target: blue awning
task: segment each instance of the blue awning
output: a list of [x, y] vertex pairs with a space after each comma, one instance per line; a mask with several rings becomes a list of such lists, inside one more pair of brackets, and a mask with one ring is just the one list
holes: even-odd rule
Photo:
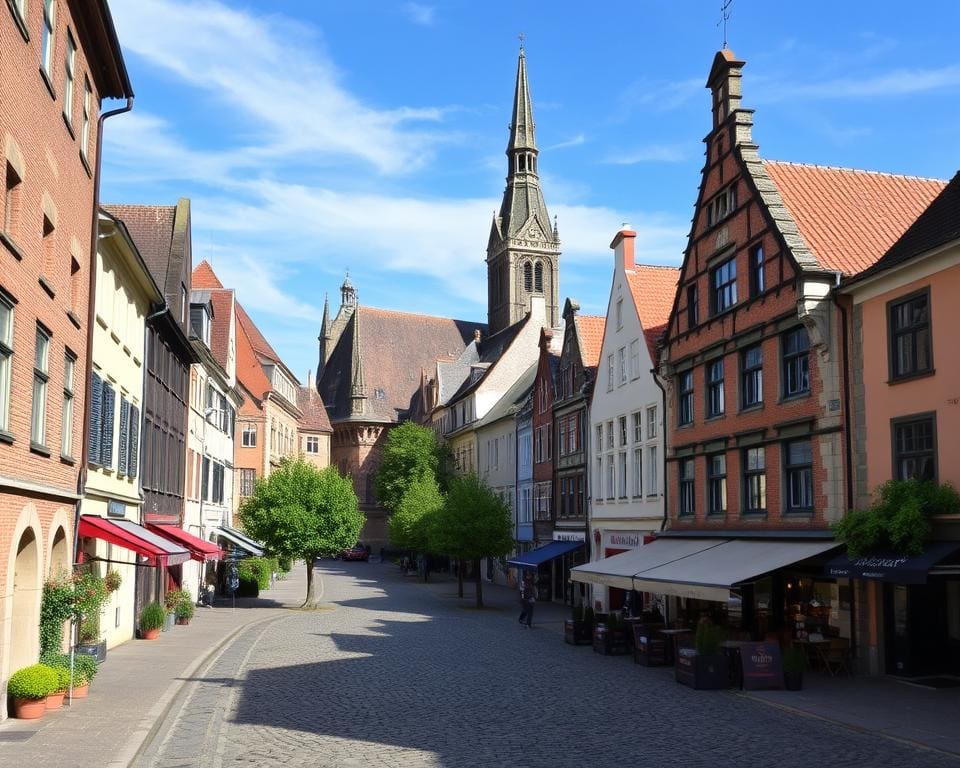
[[584, 542], [576, 541], [555, 541], [508, 560], [506, 564], [522, 569], [535, 569], [543, 563], [566, 554], [584, 546]]
[[845, 554], [835, 557], [826, 564], [824, 574], [831, 577], [863, 579], [903, 584], [925, 584], [929, 573], [934, 566], [960, 549], [960, 542], [935, 542], [928, 545], [920, 555], [913, 556], [884, 552], [879, 552], [852, 559]]

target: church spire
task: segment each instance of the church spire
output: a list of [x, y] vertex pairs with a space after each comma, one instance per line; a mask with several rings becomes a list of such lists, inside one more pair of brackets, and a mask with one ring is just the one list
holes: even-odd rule
[[320, 333], [318, 337], [319, 345], [319, 358], [317, 370], [317, 387], [322, 377], [326, 362], [331, 352], [330, 345], [331, 336], [330, 331], [329, 298], [325, 293], [323, 313]]
[[510, 138], [507, 149], [508, 157], [518, 151], [528, 151], [537, 152], [532, 104], [526, 70], [525, 52], [521, 46], [519, 55]]
[[353, 329], [352, 340], [350, 414], [352, 416], [362, 415], [365, 410], [366, 393], [364, 379], [362, 360], [360, 349], [359, 319], [360, 313], [358, 307], [353, 314]]

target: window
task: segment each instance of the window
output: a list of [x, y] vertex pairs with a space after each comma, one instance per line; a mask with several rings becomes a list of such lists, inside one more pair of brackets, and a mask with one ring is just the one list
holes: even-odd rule
[[6, 163], [4, 205], [3, 232], [12, 238], [18, 234], [17, 227], [20, 216], [20, 201], [22, 190], [22, 179], [10, 163]]
[[614, 386], [614, 359], [612, 354], [609, 354], [607, 361], [607, 391], [612, 391]]
[[13, 302], [4, 294], [0, 292], [0, 432], [8, 433], [10, 428], [10, 408], [12, 379], [14, 315]]
[[915, 478], [921, 480], [934, 480], [936, 476], [936, 446], [935, 417], [931, 415], [896, 420], [892, 422], [893, 438], [893, 450], [894, 478], [900, 480]]
[[627, 419], [625, 415], [618, 417], [619, 445], [622, 447], [627, 445]]
[[618, 454], [618, 496], [621, 498], [627, 498], [627, 453], [621, 450]]
[[603, 476], [602, 457], [596, 457], [596, 478], [595, 485], [596, 489], [595, 496], [598, 502], [602, 502], [603, 498], [602, 494]]
[[208, 348], [210, 344], [210, 319], [205, 305], [190, 305], [190, 337], [201, 340]]
[[647, 451], [647, 496], [656, 496], [658, 493], [658, 473], [657, 450], [657, 446], [648, 446]]
[[598, 452], [603, 450], [603, 424], [597, 424], [595, 428], [596, 438], [596, 449]]
[[726, 463], [724, 455], [716, 455], [707, 457], [708, 501], [708, 515], [721, 515], [725, 513], [727, 501], [726, 494]]
[[534, 284], [535, 292], [539, 293], [543, 293], [543, 262], [537, 261], [534, 267]]
[[622, 329], [623, 325], [623, 299], [618, 297], [616, 305], [616, 326], [617, 330]]
[[41, 31], [41, 66], [43, 71], [49, 79], [51, 73], [51, 69], [53, 46], [53, 39], [55, 20], [55, 7], [54, 0], [42, 0], [43, 4], [43, 21]]
[[320, 449], [318, 436], [306, 436], [306, 453], [311, 454], [318, 454]]
[[255, 469], [241, 468], [240, 471], [240, 495], [244, 497], [248, 497], [253, 495], [256, 475]]
[[765, 449], [761, 447], [745, 449], [742, 454], [743, 472], [744, 504], [743, 510], [745, 514], [765, 514], [766, 508]]
[[34, 375], [32, 399], [31, 443], [38, 447], [46, 447], [46, 414], [47, 386], [49, 378], [49, 357], [50, 333], [39, 324], [36, 329]]
[[699, 323], [699, 308], [698, 289], [696, 284], [692, 284], [687, 287], [687, 316], [688, 328], [695, 328]]
[[647, 439], [654, 439], [657, 435], [657, 429], [658, 425], [657, 420], [657, 406], [653, 406], [646, 409], [647, 425]]
[[626, 348], [624, 347], [619, 348], [617, 353], [619, 376], [619, 385], [624, 385], [627, 381], [626, 354]]
[[695, 467], [693, 459], [687, 459], [680, 462], [679, 477], [679, 514], [682, 516], [694, 515], [695, 511]]
[[730, 186], [714, 197], [707, 206], [707, 226], [712, 226], [730, 215], [736, 207], [736, 190], [734, 186]]
[[707, 364], [707, 414], [708, 418], [718, 416], [724, 414], [724, 361], [722, 357]]
[[636, 380], [640, 375], [640, 346], [639, 339], [634, 339], [630, 344], [630, 370], [631, 378]]
[[808, 357], [809, 343], [806, 330], [802, 326], [784, 334], [782, 343], [783, 365], [783, 389], [785, 398], [802, 394], [809, 391], [809, 366]]
[[760, 405], [763, 401], [762, 354], [762, 347], [758, 344], [743, 350], [741, 357], [741, 407], [745, 409]]
[[92, 90], [88, 79], [84, 78], [84, 90], [82, 118], [81, 139], [81, 144], [80, 151], [84, 160], [88, 160], [90, 137], [91, 105], [92, 103]]
[[638, 411], [632, 414], [633, 432], [633, 442], [638, 443], [642, 442], [642, 413]]
[[523, 267], [523, 272], [524, 290], [529, 293], [533, 291], [533, 268], [531, 262], [526, 262]]
[[725, 311], [737, 303], [736, 268], [736, 260], [734, 256], [721, 263], [711, 271], [712, 305], [712, 314], [716, 315]]
[[67, 47], [65, 61], [65, 77], [63, 105], [63, 114], [68, 123], [72, 128], [72, 121], [73, 101], [75, 81], [75, 61], [77, 48], [72, 34], [68, 29], [67, 34]]
[[786, 496], [786, 512], [813, 512], [812, 445], [809, 439], [790, 442], [785, 444]]
[[632, 495], [639, 498], [642, 494], [642, 475], [643, 471], [642, 454], [642, 449], [636, 447], [633, 452], [633, 465], [632, 469], [633, 475], [633, 482]]
[[750, 268], [750, 293], [751, 297], [756, 297], [763, 293], [765, 289], [764, 256], [763, 246], [760, 244], [751, 249], [749, 258]]
[[76, 359], [70, 352], [66, 352], [64, 363], [63, 396], [61, 427], [61, 455], [68, 458], [72, 457], [73, 419], [74, 391], [74, 383]]
[[693, 396], [694, 388], [692, 371], [687, 371], [679, 375], [678, 417], [678, 424], [681, 426], [693, 423], [693, 413], [694, 407]]
[[888, 304], [888, 319], [890, 371], [891, 379], [905, 378], [932, 371], [931, 334], [929, 308], [929, 291], [925, 291]]
[[612, 454], [607, 457], [607, 499], [613, 499], [615, 487], [614, 483], [615, 479], [615, 469], [613, 456]]
[[612, 420], [607, 422], [607, 449], [613, 449], [614, 445], [614, 424]]

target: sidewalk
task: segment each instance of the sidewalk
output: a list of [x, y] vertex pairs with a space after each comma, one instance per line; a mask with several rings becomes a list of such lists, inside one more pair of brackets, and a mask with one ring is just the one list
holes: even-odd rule
[[48, 713], [40, 720], [28, 721], [11, 718], [0, 724], [0, 765], [42, 765], [51, 768], [71, 768], [83, 764], [112, 768], [126, 768], [173, 700], [183, 683], [202, 663], [245, 627], [285, 615], [286, 608], [299, 606], [306, 592], [306, 570], [301, 563], [283, 580], [257, 598], [238, 598], [235, 610], [229, 600], [221, 601], [213, 608], [198, 608], [189, 626], [176, 626], [155, 641], [132, 640], [109, 651], [91, 687], [89, 698], [75, 700], [74, 704]]

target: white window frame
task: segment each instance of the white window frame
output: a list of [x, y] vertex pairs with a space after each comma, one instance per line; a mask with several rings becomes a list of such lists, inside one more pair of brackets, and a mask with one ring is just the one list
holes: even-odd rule
[[74, 387], [77, 359], [70, 353], [65, 351], [64, 362], [63, 401], [61, 425], [61, 456], [72, 459], [73, 431]]
[[305, 443], [305, 452], [308, 454], [319, 454], [320, 450], [319, 448], [320, 444], [319, 436], [311, 436], [307, 435]]
[[652, 439], [657, 437], [658, 424], [657, 419], [657, 405], [646, 407], [647, 431], [647, 439]]
[[607, 392], [612, 391], [614, 387], [614, 357], [612, 353], [608, 355], [607, 362]]
[[638, 498], [642, 496], [643, 492], [643, 452], [641, 447], [635, 447], [633, 450], [633, 486], [632, 493], [633, 497]]
[[646, 451], [647, 455], [647, 496], [654, 496], [658, 495], [658, 475], [657, 452], [658, 454], [657, 446], [648, 446]]
[[50, 79], [54, 44], [54, 34], [56, 22], [56, 9], [55, 0], [42, 0], [43, 10], [42, 16], [41, 39], [41, 67], [45, 75]]
[[72, 130], [72, 115], [74, 99], [76, 55], [77, 51], [77, 47], [76, 42], [71, 31], [68, 28], [66, 39], [67, 46], [64, 64], [65, 66], [65, 75], [63, 101], [63, 115]]
[[46, 447], [46, 439], [47, 417], [46, 411], [49, 376], [49, 357], [51, 334], [38, 324], [36, 328], [31, 423], [31, 444], [38, 447]]
[[627, 374], [626, 347], [620, 347], [617, 353], [619, 374], [618, 387], [626, 384], [628, 379]]

